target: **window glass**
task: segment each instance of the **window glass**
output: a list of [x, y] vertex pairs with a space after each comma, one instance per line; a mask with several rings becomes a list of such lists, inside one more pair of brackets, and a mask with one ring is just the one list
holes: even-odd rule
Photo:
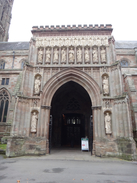
[[5, 85], [5, 78], [2, 78], [2, 82], [1, 85]]
[[9, 78], [6, 78], [6, 85], [10, 84], [9, 83]]

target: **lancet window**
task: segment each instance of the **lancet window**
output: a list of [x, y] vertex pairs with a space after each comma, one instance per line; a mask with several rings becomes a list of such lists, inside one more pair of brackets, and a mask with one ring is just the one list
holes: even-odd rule
[[4, 90], [0, 91], [0, 122], [6, 122], [7, 118], [8, 109], [9, 105], [9, 97], [8, 93]]
[[2, 60], [0, 62], [0, 69], [5, 69], [5, 62], [6, 61]]

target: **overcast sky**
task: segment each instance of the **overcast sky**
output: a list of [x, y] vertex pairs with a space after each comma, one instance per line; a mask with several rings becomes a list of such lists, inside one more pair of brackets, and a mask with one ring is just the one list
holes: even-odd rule
[[14, 3], [12, 11], [12, 17], [9, 35], [9, 42], [20, 41], [29, 41], [32, 36], [31, 32], [32, 26], [59, 25], [70, 25], [77, 24], [75, 25], [82, 24], [80, 25], [87, 24], [112, 24], [113, 28], [113, 32], [112, 34], [116, 40], [137, 40], [137, 0], [78, 0], [22, 0], [14, 0]]

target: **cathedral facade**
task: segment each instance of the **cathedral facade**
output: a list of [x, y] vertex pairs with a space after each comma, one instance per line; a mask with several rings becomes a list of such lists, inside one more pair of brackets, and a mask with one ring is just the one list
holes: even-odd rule
[[29, 42], [0, 43], [0, 134], [1, 142], [7, 141], [7, 149], [6, 153], [8, 157], [24, 155], [42, 155], [49, 154], [53, 147], [64, 147], [71, 148], [75, 147], [80, 148], [81, 138], [87, 137], [89, 140], [89, 146], [91, 153], [97, 156], [110, 156], [119, 157], [127, 159], [136, 159], [136, 145], [135, 141], [137, 137], [136, 133], [137, 127], [137, 46], [137, 41], [115, 41], [112, 35], [112, 25], [94, 25], [74, 26], [69, 26], [33, 27], [32, 32], [33, 36]]
[[32, 32], [33, 36], [29, 42], [4, 42], [8, 40], [8, 34], [11, 17], [11, 11], [14, 0], [0, 0], [0, 96], [0, 137], [1, 143], [7, 143], [7, 148], [6, 153], [7, 157], [12, 157], [24, 155], [42, 155], [49, 154], [53, 148], [81, 148], [81, 138], [88, 138], [91, 154], [102, 157], [107, 156], [118, 157], [131, 160], [136, 158], [137, 126], [137, 41], [116, 41], [112, 35], [112, 27], [110, 24], [106, 25], [62, 26], [47, 26], [33, 27]]

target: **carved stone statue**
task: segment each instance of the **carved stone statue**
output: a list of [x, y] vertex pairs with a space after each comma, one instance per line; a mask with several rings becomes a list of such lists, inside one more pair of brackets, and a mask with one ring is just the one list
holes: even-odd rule
[[93, 58], [93, 63], [98, 63], [98, 53], [97, 48], [94, 47], [93, 50], [93, 54], [92, 52]]
[[72, 47], [71, 48], [69, 51], [69, 63], [74, 63], [74, 51]]
[[87, 47], [85, 50], [85, 63], [88, 63], [90, 59], [89, 56], [89, 51]]
[[58, 63], [59, 57], [59, 52], [57, 48], [54, 49], [54, 50], [53, 63]]
[[104, 95], [108, 95], [109, 93], [109, 84], [108, 77], [106, 76], [104, 76], [103, 81], [103, 93]]
[[66, 63], [66, 51], [64, 47], [61, 52], [61, 57], [62, 55], [61, 61], [62, 63]]
[[46, 63], [50, 64], [51, 58], [51, 52], [49, 47], [46, 51]]
[[77, 63], [81, 63], [82, 61], [82, 52], [81, 48], [78, 48], [77, 53]]
[[106, 134], [111, 134], [112, 133], [111, 128], [111, 117], [109, 113], [106, 113], [105, 120], [105, 126]]
[[37, 76], [35, 80], [35, 84], [34, 89], [35, 89], [34, 93], [37, 94], [41, 93], [40, 92], [40, 87], [41, 83], [40, 76]]
[[36, 112], [33, 112], [32, 116], [31, 125], [31, 132], [35, 133], [37, 130], [37, 126], [38, 114], [37, 116]]
[[38, 63], [41, 64], [43, 63], [43, 51], [41, 47], [38, 52]]
[[101, 61], [102, 63], [106, 63], [106, 52], [104, 47], [102, 47], [101, 50]]

